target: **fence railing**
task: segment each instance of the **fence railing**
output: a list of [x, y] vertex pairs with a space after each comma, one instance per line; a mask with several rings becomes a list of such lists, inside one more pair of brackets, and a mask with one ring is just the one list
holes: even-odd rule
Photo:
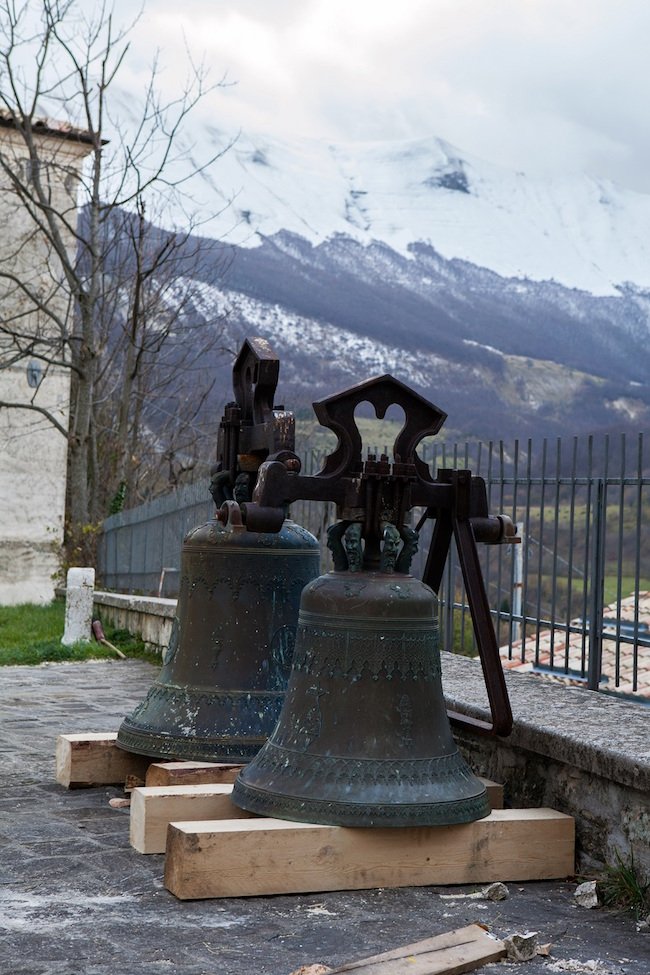
[[137, 507], [112, 515], [104, 521], [99, 541], [97, 559], [97, 572], [102, 585], [108, 590], [148, 595], [177, 596], [182, 542], [184, 537], [190, 529], [209, 520], [213, 516], [215, 507], [205, 481], [198, 481]]
[[[650, 695], [650, 477], [643, 436], [568, 440], [448, 444], [424, 443], [418, 452], [434, 474], [438, 467], [466, 468], [485, 479], [491, 512], [508, 514], [519, 527], [520, 545], [480, 546], [485, 582], [505, 667], [550, 673], [589, 688]], [[104, 585], [111, 590], [176, 595], [182, 538], [190, 528], [211, 518], [214, 508], [205, 483], [198, 483], [106, 520], [100, 544], [98, 570]], [[440, 594], [443, 646], [464, 653], [475, 653], [472, 627], [456, 553], [451, 549]], [[292, 507], [291, 516], [321, 539], [335, 518], [334, 505], [298, 501]], [[321, 466], [322, 455], [309, 451], [303, 455], [303, 473], [315, 473]], [[425, 532], [412, 572], [422, 575], [429, 542]], [[323, 568], [328, 568], [328, 552], [323, 544]]]
[[[481, 557], [488, 595], [503, 656], [512, 668], [549, 672], [594, 689], [650, 693], [650, 494], [643, 436], [594, 438], [518, 443], [471, 444], [436, 447], [426, 459], [434, 467], [466, 467], [485, 478], [491, 512], [509, 514], [518, 526], [522, 544], [504, 547], [481, 547]], [[445, 571], [442, 617], [446, 645], [472, 653], [473, 636], [456, 556], [453, 550]]]

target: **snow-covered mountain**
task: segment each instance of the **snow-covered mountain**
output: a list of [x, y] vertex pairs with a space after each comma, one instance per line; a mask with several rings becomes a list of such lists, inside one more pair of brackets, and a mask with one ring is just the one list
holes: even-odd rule
[[344, 146], [305, 140], [295, 145], [241, 135], [219, 162], [216, 173], [220, 195], [232, 204], [209, 229], [227, 233], [229, 241], [250, 247], [283, 230], [317, 244], [341, 234], [363, 243], [381, 242], [404, 256], [415, 242], [426, 243], [447, 259], [458, 258], [506, 277], [551, 281], [599, 295], [616, 295], [618, 287], [630, 282], [650, 288], [650, 196], [616, 187], [612, 182], [578, 175], [549, 180], [516, 173], [469, 156], [438, 138], [404, 142]]
[[[218, 308], [226, 315], [233, 346], [247, 333], [267, 336], [282, 359], [282, 399], [292, 408], [376, 374], [388, 371], [415, 387], [449, 414], [449, 426], [458, 433], [488, 437], [569, 434], [600, 430], [642, 429], [650, 419], [649, 357], [650, 327], [650, 197], [581, 175], [547, 181], [508, 171], [465, 155], [437, 138], [390, 145], [337, 146], [312, 142], [289, 144], [242, 136], [220, 161], [212, 190], [227, 207], [203, 231], [215, 240], [194, 276], [200, 285], [195, 314]], [[216, 143], [221, 136], [215, 129], [206, 135]], [[221, 389], [229, 389], [226, 369]]]

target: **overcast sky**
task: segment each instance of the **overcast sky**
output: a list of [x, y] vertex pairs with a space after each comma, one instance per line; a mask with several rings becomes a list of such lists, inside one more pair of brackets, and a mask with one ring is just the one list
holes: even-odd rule
[[[650, 3], [646, 0], [147, 0], [141, 21], [136, 28], [128, 65], [134, 81], [150, 60], [154, 46], [160, 47], [165, 84], [172, 88], [182, 74], [184, 36], [193, 57], [209, 62], [215, 81], [225, 74], [232, 85], [215, 94], [201, 116], [220, 127], [292, 137], [303, 135], [337, 141], [442, 137], [469, 153], [515, 169], [545, 173], [586, 171], [650, 193]], [[133, 10], [131, 0], [118, 0], [118, 11]]]

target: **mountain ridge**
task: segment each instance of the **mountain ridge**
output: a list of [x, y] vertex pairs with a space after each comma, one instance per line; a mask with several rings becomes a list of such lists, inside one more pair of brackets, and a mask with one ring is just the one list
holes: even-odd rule
[[[603, 296], [614, 295], [629, 282], [650, 288], [650, 195], [619, 187], [608, 180], [576, 174], [550, 179], [510, 171], [469, 155], [435, 136], [402, 142], [341, 145], [312, 139], [294, 143], [242, 133], [220, 160], [215, 188], [225, 202], [231, 203], [210, 231], [212, 237], [226, 236], [235, 245], [251, 248], [285, 229], [317, 244], [341, 233], [367, 244], [380, 240], [402, 255], [417, 241], [433, 246], [446, 259], [461, 258], [510, 278], [521, 277], [563, 284]], [[225, 134], [209, 130], [210, 148], [226, 143]]]
[[[268, 338], [282, 362], [278, 399], [294, 410], [370, 376], [390, 372], [449, 413], [448, 427], [462, 435], [492, 439], [643, 430], [650, 420], [649, 354], [650, 326], [650, 197], [584, 176], [544, 182], [481, 163], [436, 138], [398, 146], [368, 145], [358, 159], [350, 149], [311, 141], [288, 146], [274, 140], [242, 137], [220, 160], [221, 200], [234, 199], [221, 215], [231, 233], [203, 238], [191, 275], [197, 291], [187, 313], [207, 322], [219, 311], [225, 323], [228, 343], [233, 349], [249, 334]], [[208, 364], [218, 379], [209, 407], [217, 411], [230, 396], [230, 367], [217, 359]]]
[[[254, 249], [236, 250], [228, 271], [217, 283], [204, 280], [203, 300], [228, 316], [228, 329], [235, 343], [247, 335], [259, 333], [269, 340], [282, 360], [281, 397], [291, 406], [309, 392], [313, 400], [376, 374], [387, 372], [412, 385], [448, 412], [456, 430], [483, 437], [574, 434], [602, 430], [641, 428], [650, 416], [644, 312], [631, 295], [605, 299], [539, 282], [514, 282], [461, 261], [449, 262], [421, 247], [410, 261], [381, 244], [367, 247], [341, 236], [317, 246], [293, 235], [281, 234]], [[418, 290], [424, 267], [435, 286], [423, 297]], [[549, 377], [545, 391], [540, 375]]]

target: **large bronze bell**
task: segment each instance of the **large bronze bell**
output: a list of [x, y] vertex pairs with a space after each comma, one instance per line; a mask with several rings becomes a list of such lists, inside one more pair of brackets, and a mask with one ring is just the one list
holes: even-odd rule
[[256, 760], [241, 774], [235, 786], [234, 801], [248, 810], [281, 818], [348, 826], [383, 826], [436, 825], [473, 821], [490, 813], [485, 787], [470, 771], [453, 740], [442, 694], [436, 597], [429, 587], [411, 576], [393, 572], [341, 571], [322, 576], [305, 588], [301, 602], [296, 649], [285, 704], [276, 728]]
[[[339, 445], [319, 475], [310, 478], [284, 471], [272, 463], [262, 466], [254, 504], [245, 505], [244, 515], [249, 525], [272, 524], [274, 510], [296, 496], [336, 500], [342, 520], [330, 529], [328, 543], [334, 558], [334, 571], [311, 582], [303, 592], [292, 671], [280, 719], [268, 742], [237, 778], [232, 801], [248, 811], [291, 820], [347, 826], [426, 826], [462, 823], [480, 819], [490, 813], [485, 788], [462, 759], [453, 738], [442, 692], [437, 599], [432, 588], [408, 574], [418, 535], [404, 520], [411, 506], [420, 504], [437, 523], [431, 550], [439, 555], [455, 534], [462, 557], [485, 667], [499, 667], [487, 684], [491, 703], [499, 703], [493, 723], [475, 722], [481, 732], [507, 734], [512, 722], [494, 635], [486, 653], [485, 608], [475, 594], [482, 587], [474, 537], [496, 542], [513, 533], [507, 518], [490, 519], [480, 482], [463, 472], [444, 472], [435, 483], [414, 451], [419, 439], [438, 430], [445, 415], [391, 377], [382, 377], [315, 405], [320, 420], [339, 434]], [[364, 399], [372, 403], [380, 417], [393, 401], [402, 406], [408, 419], [394, 446], [394, 463], [371, 456], [362, 464], [353, 410]], [[432, 580], [442, 573], [438, 558], [427, 567]]]
[[308, 531], [282, 516], [280, 532], [249, 532], [243, 528], [234, 496], [245, 501], [261, 461], [270, 455], [300, 467], [293, 451], [293, 416], [271, 404], [277, 381], [277, 358], [262, 340], [247, 340], [235, 363], [233, 373], [237, 402], [228, 405], [220, 430], [219, 463], [213, 474], [212, 495], [226, 513], [189, 532], [182, 545], [180, 593], [172, 637], [164, 657], [162, 670], [141, 703], [119, 728], [117, 744], [129, 751], [164, 759], [248, 762], [267, 739], [279, 716], [291, 664], [301, 590], [319, 573], [320, 553], [317, 541]]

